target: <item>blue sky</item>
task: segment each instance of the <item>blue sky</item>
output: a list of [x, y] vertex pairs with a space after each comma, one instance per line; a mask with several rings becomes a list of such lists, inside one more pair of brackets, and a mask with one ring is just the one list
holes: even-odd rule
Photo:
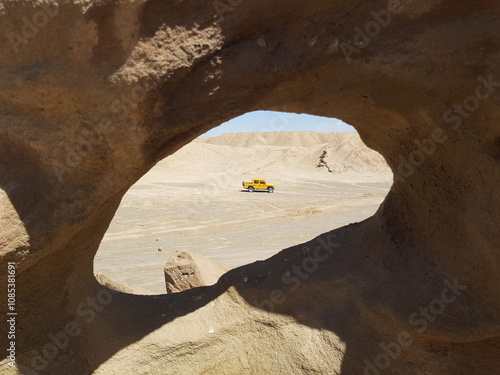
[[252, 132], [275, 131], [304, 131], [306, 130], [320, 132], [355, 132], [354, 128], [338, 119], [321, 117], [302, 114], [298, 114], [268, 111], [254, 111], [233, 119], [205, 133], [204, 136], [217, 136], [224, 133], [235, 132]]

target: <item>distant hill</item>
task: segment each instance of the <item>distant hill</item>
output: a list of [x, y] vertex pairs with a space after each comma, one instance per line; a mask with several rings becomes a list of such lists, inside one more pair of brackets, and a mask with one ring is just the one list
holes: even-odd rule
[[308, 147], [328, 143], [337, 143], [352, 138], [359, 139], [358, 133], [319, 133], [311, 131], [287, 131], [283, 132], [253, 132], [231, 133], [226, 133], [216, 137], [199, 137], [197, 141], [209, 144], [222, 145], [237, 147], [249, 147], [257, 145], [276, 146], [289, 146]]
[[280, 176], [284, 178], [302, 176], [314, 177], [310, 174], [325, 177], [339, 175], [383, 175], [387, 177], [391, 172], [382, 156], [364, 145], [357, 133], [318, 133], [309, 131], [299, 132], [267, 132], [245, 133], [228, 133], [215, 137], [200, 137], [159, 163], [158, 167], [177, 180], [184, 180], [202, 179], [209, 174], [214, 175], [220, 172], [226, 175], [250, 178], [260, 176]]

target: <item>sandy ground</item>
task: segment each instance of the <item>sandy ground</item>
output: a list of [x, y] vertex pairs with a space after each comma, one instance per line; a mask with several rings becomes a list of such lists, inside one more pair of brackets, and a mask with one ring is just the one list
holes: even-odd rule
[[[175, 250], [195, 252], [232, 267], [267, 258], [283, 249], [308, 240], [322, 233], [347, 224], [360, 221], [372, 215], [383, 200], [391, 185], [392, 175], [375, 153], [354, 142], [356, 146], [344, 147], [355, 135], [346, 135], [347, 140], [339, 138], [344, 153], [353, 161], [352, 165], [341, 165], [345, 173], [329, 173], [325, 167], [317, 168], [317, 162], [324, 149], [328, 149], [330, 158], [340, 165], [339, 158], [334, 159], [335, 148], [331, 142], [301, 146], [281, 144], [230, 146], [224, 138], [224, 145], [194, 142], [159, 164], [129, 190], [102, 242], [94, 263], [95, 272], [127, 285], [147, 289], [156, 294], [165, 293], [163, 266]], [[263, 178], [276, 185], [276, 193], [258, 192], [250, 193], [241, 189], [241, 180], [249, 180], [253, 177]], [[364, 168], [357, 159], [368, 159], [371, 168]]]

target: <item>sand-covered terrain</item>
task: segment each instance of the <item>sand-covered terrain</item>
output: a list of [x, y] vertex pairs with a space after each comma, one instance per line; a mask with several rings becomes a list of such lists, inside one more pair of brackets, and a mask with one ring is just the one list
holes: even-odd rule
[[[287, 247], [304, 242], [328, 230], [365, 219], [373, 214], [384, 198], [392, 182], [392, 174], [380, 155], [366, 147], [355, 133], [274, 132], [262, 133], [230, 133], [215, 137], [201, 137], [161, 162], [132, 187], [124, 198], [95, 258], [95, 272], [127, 285], [149, 290], [153, 293], [165, 293], [163, 266], [175, 251], [196, 252], [232, 267], [267, 258]], [[263, 178], [276, 185], [276, 193], [259, 192], [249, 193], [241, 189], [242, 180], [250, 181], [254, 177]]]

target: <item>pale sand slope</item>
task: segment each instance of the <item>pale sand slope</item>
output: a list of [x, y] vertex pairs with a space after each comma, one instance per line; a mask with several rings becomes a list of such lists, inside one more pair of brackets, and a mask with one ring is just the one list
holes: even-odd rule
[[[364, 145], [356, 133], [271, 132], [267, 133], [233, 133], [211, 138], [199, 138], [161, 162], [132, 187], [125, 197], [104, 239], [95, 260], [95, 271], [124, 284], [148, 289], [155, 293], [165, 293], [163, 266], [175, 250], [196, 252], [233, 267], [266, 258], [287, 247], [304, 242], [322, 233], [347, 224], [365, 219], [374, 213], [384, 198], [391, 184], [392, 174], [381, 156]], [[250, 193], [241, 191], [241, 182], [255, 177], [263, 178], [276, 185], [276, 193]], [[324, 160], [332, 172], [317, 166], [325, 150]]]

